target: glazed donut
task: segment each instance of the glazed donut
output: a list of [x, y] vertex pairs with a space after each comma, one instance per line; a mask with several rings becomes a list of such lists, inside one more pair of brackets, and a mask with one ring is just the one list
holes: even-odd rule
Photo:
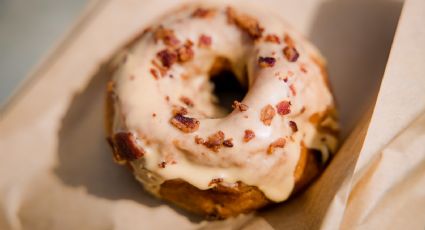
[[[259, 10], [217, 4], [205, 5], [188, 5], [167, 15], [145, 31], [117, 54], [111, 64], [111, 79], [107, 88], [106, 115], [106, 129], [116, 162], [129, 165], [135, 176], [149, 192], [188, 210], [210, 217], [223, 218], [251, 211], [269, 204], [283, 201], [318, 175], [337, 147], [338, 124], [333, 98], [328, 85], [324, 60], [316, 49], [304, 38], [288, 26], [281, 18]], [[218, 104], [210, 77], [223, 70], [231, 70], [241, 84], [248, 86], [248, 91], [242, 101], [234, 101], [231, 113], [226, 115]]]

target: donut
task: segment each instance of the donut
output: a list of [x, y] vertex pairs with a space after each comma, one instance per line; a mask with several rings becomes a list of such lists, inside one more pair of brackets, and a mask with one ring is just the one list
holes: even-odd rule
[[[106, 125], [107, 139], [112, 148], [114, 158], [117, 163], [128, 166], [147, 191], [158, 197], [194, 213], [210, 218], [222, 219], [253, 211], [270, 204], [282, 202], [303, 188], [319, 175], [337, 148], [339, 125], [333, 97], [328, 83], [324, 59], [314, 46], [277, 16], [263, 10], [239, 6], [206, 3], [186, 5], [169, 13], [145, 30], [117, 53], [110, 63], [109, 80], [106, 91]], [[229, 113], [225, 111], [214, 93], [213, 79], [224, 71], [231, 71], [239, 83], [248, 89], [242, 100], [234, 100]]]

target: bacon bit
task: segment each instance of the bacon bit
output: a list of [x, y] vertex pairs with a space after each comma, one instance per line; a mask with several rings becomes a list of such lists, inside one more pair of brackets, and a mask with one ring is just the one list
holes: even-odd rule
[[290, 107], [291, 103], [288, 101], [282, 101], [280, 102], [279, 102], [276, 106], [278, 114], [282, 116], [290, 113], [291, 111], [290, 112]]
[[280, 40], [278, 36], [274, 34], [268, 34], [267, 36], [266, 34], [265, 40], [266, 42], [277, 43], [275, 44], [280, 44]]
[[135, 137], [132, 133], [128, 132], [122, 132], [115, 134], [113, 139], [115, 144], [114, 146], [119, 157], [126, 160], [135, 160], [140, 158], [144, 156], [145, 152], [143, 148], [138, 146], [136, 143], [136, 141]]
[[261, 68], [272, 67], [275, 65], [276, 61], [277, 60], [273, 57], [262, 57], [260, 56], [258, 60], [258, 63]]
[[293, 39], [287, 34], [285, 34], [284, 37], [284, 42], [290, 47], [294, 47], [295, 45]]
[[205, 142], [203, 138], [202, 138], [197, 135], [195, 137], [195, 143], [198, 144], [204, 144], [204, 142]]
[[218, 132], [209, 136], [206, 142], [203, 143], [205, 146], [215, 152], [218, 152], [219, 148], [220, 148], [224, 141], [225, 136], [223, 132], [222, 131], [218, 131]]
[[293, 96], [296, 96], [296, 90], [294, 84], [291, 84], [289, 87]]
[[169, 96], [165, 96], [165, 99], [168, 103], [170, 101], [170, 97]]
[[162, 64], [165, 68], [169, 68], [176, 62], [178, 57], [176, 52], [172, 51], [174, 50], [167, 49], [163, 49], [165, 50], [160, 51], [157, 53], [157, 57], [158, 57]]
[[300, 64], [300, 71], [304, 72], [302, 73], [307, 73], [308, 72], [305, 64]]
[[156, 117], [156, 113], [152, 113], [152, 117]]
[[193, 101], [189, 98], [188, 97], [182, 96], [181, 98], [180, 96], [180, 101], [181, 101], [185, 104], [190, 107], [193, 107], [194, 105]]
[[233, 147], [234, 146], [232, 141], [234, 140], [231, 138], [228, 139], [223, 141], [223, 146], [228, 147]]
[[222, 178], [215, 178], [213, 179], [209, 182], [208, 186], [211, 186], [216, 185], [224, 181], [223, 180]]
[[299, 57], [299, 53], [298, 52], [295, 48], [296, 47], [287, 46], [283, 49], [283, 53], [286, 58], [289, 62], [293, 62], [297, 61], [298, 57]]
[[194, 55], [194, 52], [192, 48], [193, 44], [194, 43], [189, 40], [187, 40], [184, 45], [180, 47], [176, 50], [179, 62], [184, 62], [188, 61], [192, 59]]
[[244, 142], [248, 142], [254, 138], [255, 138], [255, 133], [251, 130], [248, 129], [244, 131], [244, 139], [243, 137]]
[[163, 78], [166, 75], [168, 68], [166, 68], [162, 66], [155, 60], [153, 60], [150, 62], [154, 65], [153, 66], [157, 68], [157, 69], [160, 73]]
[[206, 18], [213, 17], [215, 14], [215, 10], [211, 9], [199, 8], [197, 9], [193, 12], [191, 16], [195, 18]]
[[237, 14], [237, 13], [232, 7], [228, 7], [226, 10], [227, 17], [228, 23], [232, 24], [236, 24], [236, 26], [237, 26], [249, 35], [252, 39], [256, 40], [260, 38], [261, 38], [264, 29], [261, 27], [256, 19], [248, 15], [244, 14]]
[[303, 106], [300, 111], [301, 114], [305, 112], [306, 110], [305, 106]]
[[267, 150], [267, 154], [269, 154], [269, 155], [273, 153], [276, 147], [277, 148], [284, 148], [286, 143], [286, 139], [282, 138], [280, 138], [276, 140], [270, 144]]
[[289, 121], [289, 125], [292, 130], [294, 133], [298, 131], [298, 129], [297, 125], [295, 121]]
[[163, 161], [157, 165], [159, 166], [157, 167], [164, 168], [165, 168], [167, 164], [165, 161]]
[[157, 40], [161, 40], [163, 41], [165, 45], [173, 47], [177, 46], [180, 42], [175, 35], [173, 30], [164, 28], [162, 25], [155, 30], [154, 35], [155, 42], [159, 41]]
[[286, 83], [287, 83], [288, 79], [288, 77], [286, 77], [282, 80]]
[[188, 113], [187, 109], [183, 107], [179, 106], [175, 106], [172, 111], [172, 114], [175, 115], [187, 115]]
[[159, 78], [157, 71], [155, 69], [151, 68], [150, 71], [150, 72], [154, 78], [154, 79], [158, 80]]
[[201, 34], [198, 40], [198, 46], [201, 48], [208, 48], [210, 47], [212, 43], [212, 39], [211, 37], [204, 34]]
[[200, 123], [197, 119], [188, 117], [185, 116], [180, 114], [176, 114], [170, 119], [170, 123], [177, 128], [182, 131], [186, 133], [189, 133], [194, 132], [197, 130], [198, 130]]
[[249, 107], [245, 104], [242, 103], [235, 100], [232, 105], [232, 108], [235, 109], [239, 109], [239, 111], [243, 112], [248, 110]]
[[260, 116], [260, 120], [262, 121], [264, 125], [269, 126], [271, 125], [272, 120], [276, 113], [274, 107], [269, 104], [268, 103], [261, 111]]

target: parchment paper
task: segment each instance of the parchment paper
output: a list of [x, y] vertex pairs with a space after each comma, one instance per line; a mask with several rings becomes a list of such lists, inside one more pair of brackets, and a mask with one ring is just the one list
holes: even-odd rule
[[[168, 10], [186, 1], [171, 0], [163, 1], [143, 0], [91, 1], [74, 27], [54, 50], [30, 76], [28, 81], [2, 111], [0, 125], [0, 229], [263, 229], [423, 229], [425, 225], [425, 59], [425, 2], [418, 0], [406, 1], [394, 42], [393, 37], [403, 3], [399, 1], [341, 1], [337, 0], [271, 1], [243, 1], [243, 4], [256, 4], [279, 13], [316, 44], [328, 60], [331, 80], [340, 109], [343, 131], [344, 144], [323, 175], [305, 192], [286, 202], [258, 213], [218, 222], [208, 222], [148, 196], [125, 168], [114, 164], [104, 138], [103, 125], [103, 92], [106, 80], [101, 66], [112, 54], [153, 20]], [[391, 56], [386, 65], [392, 43]]]

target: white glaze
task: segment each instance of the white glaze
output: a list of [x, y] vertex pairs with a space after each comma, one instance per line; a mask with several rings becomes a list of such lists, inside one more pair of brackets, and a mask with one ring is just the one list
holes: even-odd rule
[[[283, 34], [287, 33], [291, 36], [300, 55], [296, 62], [288, 62], [283, 55], [282, 50], [285, 45], [261, 41], [251, 42], [243, 31], [234, 25], [228, 24], [224, 6], [217, 6], [218, 12], [214, 17], [205, 19], [194, 19], [189, 16], [197, 8], [191, 6], [165, 17], [160, 23], [166, 28], [173, 29], [177, 37], [182, 41], [189, 39], [195, 43], [194, 48], [195, 55], [193, 60], [183, 64], [174, 64], [168, 73], [174, 78], [165, 77], [155, 81], [150, 72], [151, 60], [155, 59], [157, 52], [166, 47], [161, 41], [155, 43], [151, 32], [147, 33], [129, 49], [125, 63], [120, 66], [112, 78], [116, 81], [116, 92], [118, 100], [115, 106], [117, 111], [115, 119], [114, 132], [127, 131], [133, 132], [138, 138], [138, 144], [147, 152], [143, 158], [131, 162], [136, 176], [151, 192], [155, 193], [162, 181], [179, 177], [200, 189], [208, 189], [210, 181], [215, 178], [222, 178], [224, 183], [233, 183], [240, 181], [246, 184], [256, 186], [271, 200], [278, 202], [286, 199], [292, 191], [294, 184], [294, 171], [300, 155], [300, 145], [302, 141], [309, 148], [321, 149], [324, 153], [324, 160], [328, 159], [326, 144], [319, 141], [321, 137], [326, 136], [329, 148], [333, 151], [337, 143], [333, 136], [319, 133], [308, 120], [312, 114], [324, 111], [329, 107], [333, 107], [333, 98], [326, 85], [319, 67], [312, 61], [311, 56], [321, 58], [320, 54], [301, 36], [288, 27], [279, 17], [255, 10], [236, 8], [237, 11], [245, 12], [256, 18], [265, 30], [263, 34], [277, 34], [282, 41]], [[217, 56], [227, 57], [233, 64], [234, 72], [244, 81], [242, 73], [244, 64], [248, 66], [248, 79], [249, 91], [242, 102], [250, 107], [245, 113], [235, 110], [224, 118], [213, 103], [212, 86], [209, 82], [207, 73]], [[184, 133], [170, 124], [172, 105], [185, 105], [178, 100], [182, 95], [194, 100], [194, 108], [188, 108], [188, 116], [196, 118], [200, 121], [200, 128], [192, 133]], [[234, 148], [220, 148], [219, 152], [214, 152], [202, 145], [195, 143], [194, 139], [197, 135], [205, 139], [220, 130], [225, 133], [226, 138], [233, 138]], [[267, 104], [275, 105], [283, 100], [291, 100], [291, 113], [285, 116], [276, 115], [272, 121], [271, 126], [265, 126], [260, 120], [260, 111]], [[271, 56], [277, 59], [276, 64], [270, 68], [259, 68], [257, 61], [259, 56]], [[266, 153], [269, 144], [280, 137], [285, 137], [287, 141], [285, 148], [277, 148], [273, 154]], [[212, 37], [212, 46], [208, 48], [197, 48], [198, 37], [202, 33]], [[256, 137], [246, 144], [243, 139], [245, 129], [252, 129], [255, 133]], [[294, 134], [288, 124], [290, 120], [297, 122], [299, 131]], [[281, 80], [289, 71], [294, 73], [287, 83]], [[157, 165], [162, 161], [177, 162], [162, 168]], [[297, 92], [296, 96], [292, 95], [289, 88], [289, 84], [294, 84]], [[309, 72], [303, 73], [299, 67], [300, 63], [304, 64]], [[168, 103], [165, 99], [166, 95], [171, 99]], [[300, 115], [303, 106], [307, 110]], [[183, 74], [190, 78], [183, 79]]]

